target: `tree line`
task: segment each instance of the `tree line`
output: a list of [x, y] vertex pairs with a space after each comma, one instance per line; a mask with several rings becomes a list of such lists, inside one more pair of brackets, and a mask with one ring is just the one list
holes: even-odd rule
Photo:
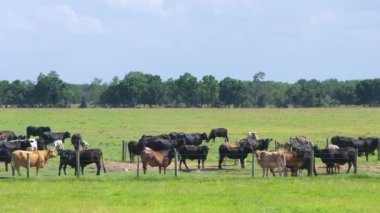
[[51, 71], [47, 74], [40, 73], [36, 82], [16, 80], [12, 82], [6, 80], [0, 81], [0, 106], [5, 107], [68, 107], [74, 104], [78, 104], [82, 107], [94, 106], [99, 107], [323, 107], [343, 105], [357, 105], [380, 106], [380, 78], [363, 80], [339, 81], [335, 79], [330, 79], [322, 81], [301, 79], [294, 83], [266, 81], [264, 72], [258, 72], [249, 80], [239, 80], [227, 77], [220, 81], [211, 75], [205, 75], [200, 79], [186, 72], [177, 79], [170, 78], [164, 81], [160, 76], [135, 71], [127, 73], [122, 80], [115, 76], [109, 84], [96, 77], [90, 84], [72, 84], [62, 81], [57, 72]]

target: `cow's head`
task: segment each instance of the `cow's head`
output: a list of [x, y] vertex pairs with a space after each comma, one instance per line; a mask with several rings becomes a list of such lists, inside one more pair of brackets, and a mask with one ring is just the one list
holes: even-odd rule
[[202, 133], [201, 136], [201, 140], [204, 140], [209, 141], [207, 134], [208, 133]]
[[74, 134], [71, 138], [72, 145], [74, 146], [75, 150], [79, 150], [81, 141], [82, 141], [82, 138], [80, 134]]
[[63, 136], [64, 140], [66, 138], [70, 138], [70, 133], [68, 132], [64, 132]]

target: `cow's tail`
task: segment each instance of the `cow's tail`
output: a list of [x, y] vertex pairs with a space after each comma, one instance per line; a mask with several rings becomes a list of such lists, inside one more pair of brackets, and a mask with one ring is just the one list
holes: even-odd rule
[[106, 169], [104, 165], [104, 163], [103, 154], [101, 155], [102, 165], [104, 173], [106, 173]]

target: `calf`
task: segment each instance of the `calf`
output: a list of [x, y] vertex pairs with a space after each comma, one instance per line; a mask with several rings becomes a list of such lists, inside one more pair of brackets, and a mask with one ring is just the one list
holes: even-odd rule
[[136, 155], [140, 155], [140, 154], [137, 143], [136, 141], [130, 141], [129, 143], [128, 141], [128, 145], [127, 143], [130, 159], [130, 163], [133, 163], [134, 161], [134, 156]]
[[[103, 169], [104, 173], [106, 173], [106, 169], [105, 168], [101, 150], [99, 149], [86, 149], [88, 150], [84, 150], [80, 151], [80, 164], [82, 176], [84, 173], [84, 167], [90, 164], [95, 163], [97, 167], [97, 170], [96, 175], [100, 175], [100, 171], [103, 165]], [[58, 175], [62, 174], [61, 173], [61, 169], [63, 168], [64, 173], [66, 176], [66, 169], [67, 165], [75, 169], [75, 176], [77, 171], [76, 166], [76, 152], [73, 150], [62, 150], [59, 152], [60, 158], [59, 170]]]
[[148, 147], [146, 147], [142, 150], [141, 155], [141, 157], [142, 161], [144, 174], [146, 174], [147, 166], [148, 164], [153, 167], [159, 166], [159, 172], [161, 175], [161, 171], [163, 167], [164, 173], [165, 175], [166, 173], [166, 169], [170, 164], [173, 157], [174, 159], [174, 152], [173, 150], [167, 151], [155, 151]]
[[187, 170], [188, 168], [188, 167], [186, 163], [186, 159], [195, 160], [193, 159], [198, 159], [198, 169], [200, 169], [200, 162], [202, 159], [202, 169], [204, 169], [204, 163], [207, 158], [208, 153], [209, 149], [207, 146], [200, 146], [200, 147], [192, 145], [184, 145], [178, 149], [178, 151], [181, 157], [179, 168], [181, 171], [181, 165], [183, 162]]
[[[262, 167], [263, 171], [263, 178], [266, 174], [266, 177], [268, 177], [269, 169], [273, 170], [274, 168], [278, 168], [280, 173], [280, 176], [283, 172], [285, 177], [286, 175], [286, 161], [284, 153], [280, 151], [272, 151], [274, 152], [263, 151], [257, 150], [255, 153], [259, 165]], [[274, 172], [273, 171], [273, 176], [275, 176]]]
[[29, 151], [17, 150], [13, 152], [12, 153], [11, 162], [13, 173], [13, 177], [14, 175], [14, 170], [17, 170], [19, 176], [21, 176], [19, 170], [21, 166], [27, 168], [28, 165], [27, 156], [29, 153], [29, 157], [30, 167], [36, 167], [36, 176], [38, 176], [39, 167], [40, 168], [44, 168], [44, 167], [47, 163], [48, 159], [52, 157], [55, 157], [57, 155], [51, 150], [47, 150]]

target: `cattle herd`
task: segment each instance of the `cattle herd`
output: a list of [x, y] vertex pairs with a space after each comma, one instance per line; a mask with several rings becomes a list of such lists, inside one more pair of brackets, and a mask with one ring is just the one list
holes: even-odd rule
[[[97, 174], [98, 176], [103, 165], [103, 171], [106, 172], [103, 161], [102, 152], [100, 149], [88, 149], [89, 146], [87, 142], [83, 140], [81, 134], [75, 134], [71, 136], [69, 132], [52, 132], [50, 127], [42, 127], [28, 126], [26, 129], [26, 136], [21, 135], [17, 136], [13, 131], [0, 131], [0, 161], [5, 162], [5, 170], [8, 171], [8, 165], [10, 162], [14, 176], [15, 169], [20, 176], [20, 167], [36, 167], [36, 175], [38, 175], [39, 168], [44, 168], [49, 158], [59, 155], [60, 157], [60, 162], [58, 170], [58, 175], [60, 175], [62, 167], [65, 175], [66, 175], [66, 167], [68, 165], [75, 169], [75, 175], [77, 170], [77, 150], [79, 153], [79, 157], [80, 167], [83, 175], [84, 166], [94, 163], [97, 165]], [[65, 150], [63, 144], [66, 139], [71, 137], [71, 143], [75, 150]], [[53, 149], [47, 149], [48, 145], [53, 145]], [[31, 138], [31, 136], [37, 136], [37, 138]]]
[[[269, 138], [259, 139], [257, 132], [249, 132], [246, 137], [233, 143], [228, 143], [228, 132], [226, 128], [214, 128], [209, 134], [203, 133], [192, 133], [174, 132], [158, 135], [144, 135], [137, 141], [128, 141], [128, 147], [131, 163], [134, 163], [134, 156], [140, 156], [145, 174], [148, 166], [159, 167], [159, 171], [166, 173], [166, 169], [178, 152], [179, 162], [179, 169], [182, 169], [182, 164], [189, 170], [186, 160], [198, 160], [198, 169], [205, 169], [204, 164], [209, 153], [209, 147], [201, 143], [211, 141], [215, 142], [215, 138], [222, 137], [226, 141], [219, 146], [219, 155], [218, 168], [222, 169], [223, 163], [226, 157], [240, 162], [241, 168], [245, 168], [245, 160], [249, 154], [253, 154], [263, 171], [263, 178], [270, 173], [274, 176], [276, 172], [287, 177], [289, 170], [292, 176], [302, 175], [302, 170], [307, 170], [308, 175], [317, 174], [315, 167], [314, 157], [319, 158], [326, 166], [326, 173], [339, 173], [340, 165], [348, 164], [347, 174], [352, 166], [357, 170], [357, 156], [365, 155], [367, 160], [369, 155], [373, 155], [375, 150], [379, 147], [380, 139], [376, 137], [358, 138], [335, 136], [331, 138], [331, 143], [323, 149], [313, 144], [309, 137], [301, 136], [290, 137], [289, 142], [283, 143], [276, 142], [274, 150], [268, 150], [269, 146], [273, 139]], [[19, 168], [28, 166], [35, 167], [37, 171], [45, 166], [49, 158], [59, 155], [60, 159], [58, 174], [60, 176], [62, 168], [65, 175], [67, 165], [75, 169], [76, 175], [77, 152], [79, 152], [79, 161], [82, 174], [85, 166], [95, 163], [97, 167], [96, 175], [100, 175], [101, 168], [106, 172], [103, 160], [103, 152], [99, 149], [88, 149], [88, 143], [83, 140], [80, 134], [71, 135], [67, 132], [52, 132], [50, 127], [41, 127], [27, 126], [26, 131], [26, 136], [17, 136], [13, 131], [0, 131], [0, 161], [5, 162], [5, 168], [8, 172], [8, 163], [12, 164], [13, 175], [15, 169], [20, 176]], [[68, 137], [75, 150], [64, 149], [63, 144]], [[53, 150], [47, 149], [49, 144], [53, 144]], [[30, 136], [37, 136], [36, 140]]]

